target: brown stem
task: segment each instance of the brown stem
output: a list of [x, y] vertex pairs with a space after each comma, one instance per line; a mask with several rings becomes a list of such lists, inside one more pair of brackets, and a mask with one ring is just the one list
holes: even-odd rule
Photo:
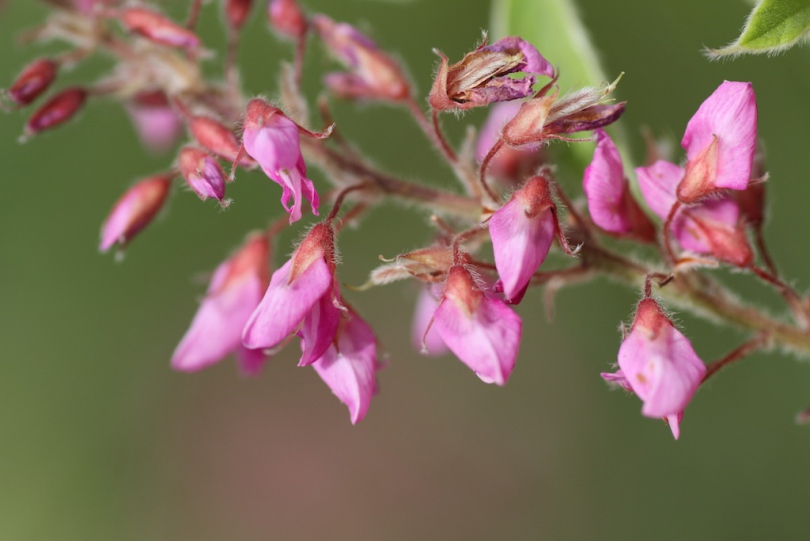
[[662, 241], [665, 252], [670, 264], [674, 266], [676, 263], [677, 259], [672, 248], [670, 227], [678, 210], [681, 208], [681, 201], [676, 201], [671, 208], [669, 213], [662, 227], [662, 232], [663, 236]]
[[330, 222], [334, 220], [339, 212], [346, 196], [352, 192], [369, 188], [370, 184], [366, 182], [361, 182], [361, 183], [348, 187], [340, 191], [335, 199], [332, 209], [325, 221]]
[[500, 138], [490, 149], [480, 165], [479, 172], [479, 182], [483, 189], [495, 203], [500, 200], [488, 184], [486, 180], [486, 172], [491, 161], [504, 145], [504, 141]]
[[797, 322], [804, 328], [808, 328], [808, 314], [801, 296], [790, 286], [777, 276], [753, 264], [750, 268], [759, 278], [776, 288], [785, 300], [792, 312]]
[[724, 367], [743, 358], [764, 347], [768, 344], [769, 338], [768, 334], [763, 333], [751, 339], [732, 351], [724, 357], [710, 364], [701, 382], [702, 385], [711, 377]]
[[191, 30], [195, 29], [198, 21], [203, 1], [204, 0], [193, 0], [189, 14], [186, 24], [186, 27]]
[[227, 48], [224, 63], [224, 70], [228, 99], [232, 106], [239, 111], [242, 107], [238, 65], [239, 32], [234, 30], [229, 30], [228, 37]]
[[778, 276], [779, 274], [776, 266], [767, 248], [761, 224], [754, 228], [754, 237], [758, 252], [767, 270], [772, 274]]
[[308, 32], [303, 32], [296, 40], [295, 46], [294, 69], [294, 83], [296, 88], [300, 91], [303, 72], [304, 59], [305, 57]]

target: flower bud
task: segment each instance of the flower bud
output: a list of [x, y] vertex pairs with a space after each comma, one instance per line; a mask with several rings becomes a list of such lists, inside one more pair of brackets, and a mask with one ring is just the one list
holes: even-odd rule
[[225, 206], [224, 200], [226, 177], [217, 161], [202, 150], [191, 147], [184, 147], [179, 154], [179, 163], [182, 174], [193, 191], [203, 200], [210, 197], [216, 199]]
[[129, 31], [140, 35], [152, 42], [173, 47], [188, 48], [197, 48], [200, 44], [200, 40], [195, 33], [173, 22], [163, 15], [144, 8], [126, 8], [121, 15], [121, 22]]
[[116, 203], [102, 226], [100, 250], [104, 253], [116, 244], [122, 247], [126, 246], [134, 236], [150, 223], [161, 209], [167, 198], [171, 185], [172, 176], [167, 175], [158, 175], [141, 181], [130, 188]]
[[58, 69], [58, 64], [53, 60], [46, 58], [36, 60], [26, 66], [9, 89], [8, 88], [7, 94], [14, 103], [19, 106], [28, 105], [48, 89], [55, 79]]
[[225, 0], [225, 12], [226, 18], [231, 28], [236, 31], [240, 30], [245, 23], [250, 13], [253, 4], [253, 0]]
[[271, 0], [268, 6], [268, 20], [272, 28], [279, 33], [285, 36], [295, 39], [301, 38], [307, 31], [308, 25], [306, 18], [299, 6], [297, 0]]
[[85, 89], [75, 87], [61, 91], [33, 113], [26, 124], [24, 132], [26, 137], [34, 135], [57, 126], [69, 120], [80, 110], [84, 103], [88, 94]]
[[172, 146], [180, 134], [182, 126], [180, 119], [170, 105], [165, 93], [159, 90], [138, 92], [126, 106], [141, 142], [150, 150], [156, 152], [163, 151]]
[[[497, 179], [513, 183], [521, 182], [542, 163], [544, 157], [541, 149], [529, 150], [523, 150], [506, 147], [501, 149], [489, 163], [487, 171]], [[521, 101], [509, 101], [494, 104], [486, 121], [480, 129], [475, 151], [477, 161], [481, 163], [496, 143], [500, 140], [503, 127], [516, 115], [521, 106]]]
[[[235, 161], [239, 154], [240, 143], [233, 131], [221, 123], [208, 117], [202, 116], [196, 116], [191, 119], [189, 126], [189, 130], [199, 145], [200, 145], [210, 152], [218, 156], [231, 163]], [[241, 157], [239, 163], [243, 165], [253, 164], [254, 162], [247, 157]]]

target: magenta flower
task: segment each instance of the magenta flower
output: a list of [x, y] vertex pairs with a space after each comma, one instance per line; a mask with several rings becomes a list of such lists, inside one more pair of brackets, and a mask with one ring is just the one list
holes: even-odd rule
[[432, 285], [425, 285], [421, 290], [416, 304], [412, 326], [412, 344], [416, 350], [432, 356], [442, 356], [449, 350], [447, 346], [440, 336], [436, 326], [432, 324], [434, 315], [439, 304], [438, 299], [442, 292]]
[[179, 163], [181, 171], [188, 184], [197, 195], [203, 200], [210, 198], [217, 199], [223, 206], [227, 206], [228, 202], [224, 201], [226, 177], [217, 161], [202, 150], [192, 147], [184, 147], [179, 154]]
[[706, 371], [706, 367], [695, 352], [689, 340], [675, 327], [655, 300], [646, 297], [639, 303], [631, 330], [622, 343], [618, 356], [618, 364], [633, 392], [639, 396], [643, 402], [642, 414], [648, 417], [665, 417], [679, 414], [685, 409], [701, 382]]
[[[748, 242], [738, 203], [728, 195], [716, 199], [712, 199], [679, 209], [671, 222], [670, 229], [682, 248], [700, 254], [707, 254], [738, 267], [748, 267], [753, 261], [753, 253]], [[636, 169], [640, 189], [650, 208], [665, 221], [676, 201], [676, 188], [685, 171], [678, 166], [662, 159], [650, 166]]]
[[[600, 373], [601, 377], [607, 382], [612, 385], [615, 385], [629, 392], [633, 392], [633, 390], [626, 378], [622, 370], [621, 369], [614, 373]], [[675, 440], [678, 440], [680, 435], [680, 426], [683, 416], [682, 410], [680, 413], [664, 416], [664, 420], [670, 428]]]
[[337, 397], [348, 407], [352, 425], [363, 419], [367, 412], [372, 398], [376, 391], [376, 372], [382, 367], [377, 358], [377, 347], [376, 338], [372, 330], [353, 310], [349, 310], [348, 317], [343, 321], [334, 344], [330, 345], [321, 358], [311, 365]]
[[703, 102], [688, 124], [681, 145], [686, 151], [688, 160], [685, 175], [677, 190], [678, 199], [685, 203], [695, 202], [712, 193], [725, 189], [744, 190], [748, 185], [751, 175], [753, 159], [756, 148], [757, 126], [757, 107], [754, 93], [751, 83], [724, 81], [710, 97]]
[[126, 246], [134, 236], [150, 223], [158, 213], [166, 201], [171, 185], [171, 175], [158, 175], [138, 182], [128, 190], [116, 203], [102, 226], [100, 249], [104, 253], [116, 244], [121, 247]]
[[242, 337], [244, 346], [250, 349], [264, 349], [276, 347], [293, 333], [300, 332], [306, 345], [300, 362], [301, 366], [314, 362], [328, 349], [335, 335], [340, 318], [339, 311], [334, 305], [338, 302], [334, 277], [334, 233], [330, 225], [322, 223], [314, 226], [288, 262], [273, 274], [266, 292], [245, 326]]
[[136, 95], [126, 107], [140, 140], [146, 148], [154, 152], [162, 151], [172, 146], [179, 136], [182, 129], [182, 122], [170, 105], [165, 95], [162, 91], [144, 92]]
[[489, 229], [492, 240], [496, 267], [502, 283], [504, 295], [507, 300], [515, 300], [522, 295], [532, 276], [545, 259], [558, 229], [555, 213], [555, 208], [549, 189], [548, 181], [540, 176], [534, 176], [524, 186], [514, 193], [510, 201], [493, 214], [489, 222]]
[[518, 352], [522, 331], [521, 318], [501, 300], [487, 297], [465, 266], [457, 263], [449, 270], [444, 294], [434, 316], [434, 324], [444, 342], [459, 359], [475, 372], [478, 377], [486, 383], [505, 384], [514, 368]]
[[191, 372], [203, 369], [221, 360], [232, 353], [236, 353], [243, 373], [252, 375], [258, 372], [265, 357], [262, 351], [245, 348], [242, 344], [242, 331], [248, 319], [259, 303], [269, 282], [268, 269], [269, 245], [266, 236], [260, 233], [251, 234], [242, 247], [216, 269], [205, 296], [189, 328], [172, 356], [171, 366], [178, 371]]
[[[302, 197], [309, 201], [313, 213], [317, 215], [319, 200], [312, 181], [306, 177], [307, 171], [300, 147], [299, 131], [311, 137], [325, 137], [329, 133], [321, 134], [306, 131], [287, 117], [278, 109], [259, 99], [253, 99], [248, 103], [243, 136], [243, 146], [248, 155], [259, 163], [266, 175], [283, 188], [281, 203], [290, 215], [290, 224], [301, 218]], [[289, 202], [292, 197], [293, 205], [289, 207]]]
[[632, 236], [641, 240], [652, 242], [655, 240], [655, 228], [633, 197], [627, 180], [624, 174], [624, 166], [618, 150], [613, 142], [604, 130], [596, 129], [597, 144], [592, 161], [584, 172], [583, 186], [591, 216], [595, 224], [606, 231], [621, 236]]

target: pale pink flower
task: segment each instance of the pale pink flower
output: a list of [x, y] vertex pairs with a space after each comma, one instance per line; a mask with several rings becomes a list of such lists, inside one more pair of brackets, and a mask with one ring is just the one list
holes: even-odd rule
[[631, 330], [622, 343], [618, 356], [618, 364], [633, 392], [639, 396], [643, 402], [642, 414], [648, 417], [665, 417], [679, 414], [685, 409], [701, 382], [706, 372], [706, 367], [695, 352], [690, 342], [672, 323], [654, 299], [646, 298], [639, 303]]
[[154, 152], [163, 151], [172, 146], [181, 134], [182, 128], [182, 122], [170, 105], [163, 91], [142, 92], [134, 97], [126, 107], [140, 140], [150, 150]]
[[179, 154], [179, 163], [181, 171], [188, 184], [203, 201], [210, 197], [218, 200], [224, 207], [228, 203], [224, 202], [226, 177], [217, 161], [202, 150], [192, 147], [184, 147]]
[[[307, 168], [301, 153], [299, 133], [302, 129], [278, 109], [259, 99], [253, 99], [248, 103], [243, 136], [243, 146], [248, 155], [258, 162], [267, 176], [281, 186], [283, 190], [281, 200], [283, 206], [290, 215], [290, 224], [301, 218], [302, 197], [309, 201], [313, 213], [317, 215], [319, 200], [313, 182], [307, 178]], [[322, 135], [304, 131], [310, 136], [317, 137]], [[293, 201], [292, 206], [288, 205], [291, 197]]]
[[336, 295], [334, 248], [334, 233], [330, 225], [323, 223], [314, 226], [288, 262], [273, 274], [266, 292], [245, 326], [242, 337], [244, 345], [251, 349], [272, 348], [277, 346], [293, 333], [300, 332], [308, 346], [304, 350], [300, 365], [310, 364], [321, 356], [333, 340], [340, 316], [338, 309], [334, 305], [340, 302]]
[[754, 154], [756, 149], [757, 125], [757, 107], [754, 93], [751, 83], [725, 81], [701, 105], [688, 124], [681, 145], [686, 151], [688, 160], [684, 177], [677, 189], [678, 198], [685, 203], [692, 203], [712, 193], [725, 189], [744, 190], [748, 185], [751, 175]]
[[372, 330], [353, 310], [349, 309], [347, 318], [343, 320], [335, 341], [312, 366], [337, 397], [348, 407], [352, 425], [363, 419], [367, 412], [372, 398], [376, 391], [376, 372], [382, 367], [377, 358], [377, 345], [376, 338]]
[[412, 324], [412, 344], [416, 350], [432, 356], [442, 356], [448, 351], [448, 347], [442, 339], [436, 327], [432, 324], [434, 315], [439, 303], [438, 299], [441, 295], [441, 290], [431, 285], [425, 285], [418, 296]]
[[624, 172], [623, 162], [616, 146], [604, 130], [598, 128], [595, 132], [597, 139], [597, 143], [592, 161], [584, 171], [583, 185], [591, 217], [596, 225], [608, 232], [621, 236], [632, 236], [650, 242], [655, 241], [655, 227], [634, 199]]
[[489, 229], [492, 240], [496, 267], [503, 286], [504, 295], [507, 300], [513, 300], [522, 295], [532, 276], [545, 259], [557, 231], [555, 208], [549, 189], [548, 181], [539, 175], [532, 178], [521, 188], [514, 193], [510, 201], [493, 214], [489, 222]]
[[[600, 373], [601, 377], [607, 382], [612, 385], [615, 385], [629, 392], [633, 392], [633, 390], [621, 369], [614, 373]], [[683, 413], [682, 411], [676, 414], [667, 415], [663, 419], [670, 428], [675, 440], [678, 440], [680, 435], [680, 424], [682, 421]]]
[[268, 262], [269, 254], [269, 245], [266, 235], [259, 233], [251, 234], [242, 247], [216, 269], [204, 298], [189, 328], [172, 356], [172, 367], [179, 371], [191, 372], [203, 369], [221, 360], [232, 353], [236, 352], [243, 373], [256, 375], [265, 357], [261, 350], [249, 350], [242, 345], [242, 331], [250, 316], [258, 305], [269, 282]]
[[434, 316], [434, 324], [444, 342], [459, 359], [475, 372], [478, 377], [486, 383], [505, 384], [514, 368], [518, 352], [522, 330], [521, 318], [501, 300], [487, 297], [468, 270], [462, 265], [457, 264], [450, 268], [443, 296]]
[[102, 226], [100, 249], [104, 253], [117, 243], [121, 248], [129, 243], [132, 238], [152, 221], [166, 201], [171, 185], [172, 176], [168, 175], [158, 175], [138, 182], [128, 190], [116, 203]]
[[[726, 195], [721, 197], [704, 201], [691, 206], [682, 206], [675, 215], [670, 226], [671, 231], [683, 249], [700, 254], [707, 254], [738, 267], [748, 267], [753, 261], [753, 253], [748, 242], [738, 202]], [[662, 220], [666, 220], [673, 206], [677, 202], [676, 188], [684, 173], [683, 168], [662, 159], [649, 166], [636, 169], [640, 189], [649, 206]]]

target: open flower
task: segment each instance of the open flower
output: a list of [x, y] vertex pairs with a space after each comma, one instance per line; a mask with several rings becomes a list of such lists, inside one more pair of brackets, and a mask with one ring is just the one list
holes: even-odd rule
[[505, 302], [487, 296], [464, 265], [456, 264], [449, 270], [444, 293], [434, 316], [434, 324], [442, 339], [452, 352], [484, 382], [504, 385], [515, 367], [522, 331], [522, 320]]
[[[259, 163], [266, 175], [281, 186], [283, 191], [281, 201], [285, 209], [290, 215], [290, 224], [301, 218], [302, 198], [309, 200], [313, 214], [318, 214], [318, 195], [311, 180], [307, 178], [307, 171], [300, 147], [299, 132], [311, 137], [327, 137], [329, 132], [315, 133], [303, 129], [276, 108], [259, 99], [253, 99], [248, 103], [243, 136], [243, 146], [248, 155]], [[288, 205], [291, 197], [293, 201], [292, 206]]]
[[184, 147], [179, 154], [179, 163], [181, 171], [188, 184], [203, 201], [210, 197], [218, 200], [225, 207], [229, 201], [224, 201], [226, 177], [216, 160], [203, 151], [193, 147]]
[[248, 319], [258, 305], [269, 282], [268, 262], [269, 244], [266, 236], [260, 232], [249, 236], [241, 248], [216, 269], [204, 298], [189, 328], [172, 356], [172, 367], [179, 371], [193, 372], [207, 367], [236, 352], [242, 371], [247, 374], [257, 374], [265, 357], [261, 350], [249, 349], [242, 345], [242, 331]]

